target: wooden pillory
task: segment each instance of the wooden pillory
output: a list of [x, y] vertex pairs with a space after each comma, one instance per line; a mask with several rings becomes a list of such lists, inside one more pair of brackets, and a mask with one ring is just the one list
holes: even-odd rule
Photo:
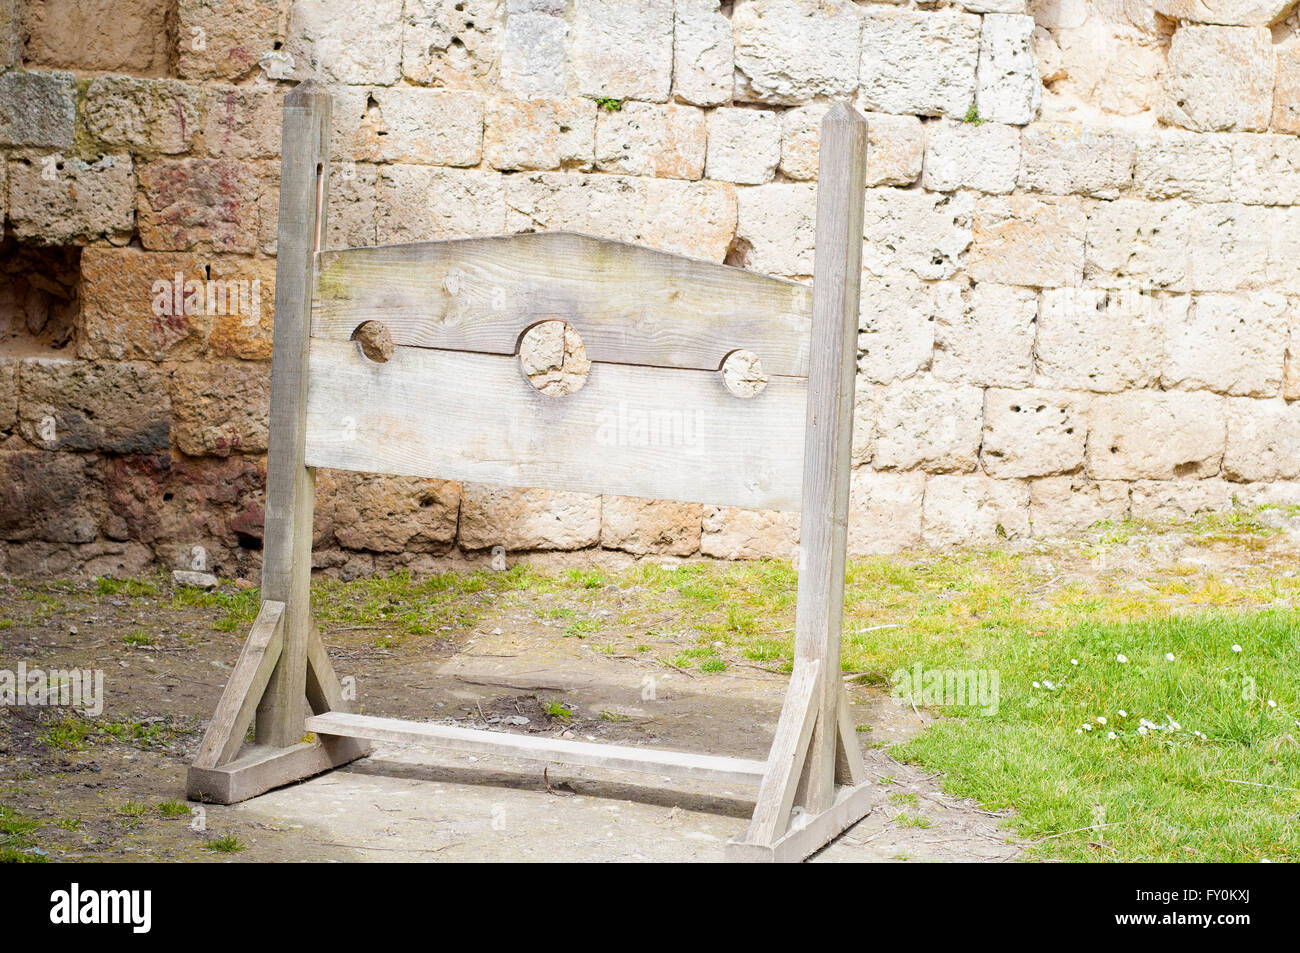
[[[365, 756], [373, 739], [475, 754], [617, 769], [757, 787], [756, 809], [745, 833], [728, 844], [729, 860], [801, 860], [870, 811], [862, 759], [839, 675], [866, 158], [866, 121], [847, 104], [831, 108], [821, 126], [815, 270], [811, 294], [804, 285], [621, 243], [561, 232], [323, 251], [332, 103], [326, 90], [306, 82], [285, 99], [264, 553], [261, 608], [187, 776], [188, 794], [198, 800], [231, 804]], [[314, 472], [318, 467], [802, 512], [795, 661], [773, 744], [766, 762], [584, 742], [351, 714], [309, 610]], [[543, 396], [524, 378], [516, 354], [525, 331], [549, 319], [567, 322], [580, 334], [592, 363], [585, 386], [566, 397]], [[670, 447], [609, 437], [608, 421], [622, 406], [644, 415], [695, 413], [695, 438]], [[728, 354], [743, 348], [757, 353], [769, 383], [756, 397], [737, 397], [726, 388], [720, 368]], [[354, 338], [367, 321], [382, 322], [395, 344], [387, 361], [370, 360]], [[255, 743], [243, 742], [255, 722]]]

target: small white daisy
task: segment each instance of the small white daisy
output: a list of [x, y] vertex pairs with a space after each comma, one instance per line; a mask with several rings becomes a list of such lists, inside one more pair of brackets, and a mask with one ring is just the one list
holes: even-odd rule
[[1172, 730], [1176, 731], [1181, 730], [1181, 725], [1175, 721], [1171, 718], [1168, 718], [1168, 727]]
[[1240, 653], [1242, 651], [1242, 647], [1238, 644], [1233, 644], [1231, 648], [1232, 652], [1236, 653]]
[[1076, 659], [1071, 659], [1071, 665], [1076, 666], [1079, 664], [1078, 660]]
[[1138, 733], [1141, 735], [1145, 735], [1148, 733], [1148, 729], [1146, 725], [1141, 725], [1138, 729]]
[[1093, 730], [1093, 726], [1090, 724], [1086, 724], [1082, 726], [1084, 730], [1089, 731]]
[[1103, 716], [1098, 716], [1096, 719], [1097, 723], [1104, 726], [1107, 722], [1107, 719]]
[[1107, 735], [1108, 740], [1115, 740], [1117, 736], [1114, 731], [1110, 731]]
[[1119, 710], [1118, 711], [1118, 716], [1122, 718], [1127, 717], [1127, 714], [1125, 710], [1121, 709]]
[[1172, 663], [1175, 659], [1175, 655], [1171, 652], [1167, 652], [1165, 655], [1165, 660]]
[[1075, 731], [1076, 735], [1082, 735], [1083, 731], [1081, 727]]
[[1033, 680], [1032, 685], [1034, 689], [1038, 689], [1041, 687], [1039, 682], [1038, 681], [1034, 681]]
[[1269, 708], [1276, 708], [1277, 704], [1275, 700], [1269, 699], [1267, 703]]
[[1126, 664], [1128, 661], [1127, 657], [1121, 653], [1116, 656], [1116, 661], [1122, 664]]
[[1049, 690], [1053, 690], [1056, 686], [1050, 681], [1044, 681], [1043, 686]]

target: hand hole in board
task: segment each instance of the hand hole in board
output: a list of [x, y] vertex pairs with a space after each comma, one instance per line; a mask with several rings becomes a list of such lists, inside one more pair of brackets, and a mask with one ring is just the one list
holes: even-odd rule
[[590, 371], [591, 363], [587, 358], [584, 344], [577, 332], [563, 321], [552, 320], [539, 323], [528, 329], [520, 340], [519, 357], [522, 372], [531, 385], [543, 395], [558, 397], [575, 393], [585, 385]]
[[735, 396], [742, 398], [753, 398], [764, 390], [769, 380], [764, 373], [759, 359], [754, 352], [744, 349], [739, 349], [728, 354], [723, 363], [721, 369], [725, 386]]
[[389, 361], [393, 356], [395, 349], [390, 332], [382, 322], [371, 320], [362, 323], [353, 331], [351, 338], [358, 346], [365, 358], [375, 363], [383, 364]]

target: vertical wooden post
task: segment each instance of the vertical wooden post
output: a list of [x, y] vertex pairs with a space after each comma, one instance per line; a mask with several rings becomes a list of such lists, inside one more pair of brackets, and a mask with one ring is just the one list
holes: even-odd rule
[[261, 599], [285, 603], [283, 648], [256, 715], [257, 743], [285, 748], [298, 742], [304, 733], [307, 651], [311, 622], [310, 591], [314, 474], [304, 463], [307, 363], [315, 257], [325, 233], [332, 98], [316, 82], [304, 82], [291, 91], [284, 100], [271, 397]]
[[817, 717], [796, 801], [812, 814], [828, 810], [834, 798], [839, 727], [841, 641], [846, 553], [866, 173], [867, 127], [864, 117], [842, 102], [831, 109], [822, 122], [820, 135], [811, 350], [808, 384], [798, 600], [796, 619], [796, 659], [819, 663], [821, 679]]

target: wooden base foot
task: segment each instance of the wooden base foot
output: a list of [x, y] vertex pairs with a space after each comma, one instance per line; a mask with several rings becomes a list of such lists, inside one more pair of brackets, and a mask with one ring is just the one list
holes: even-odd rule
[[221, 804], [237, 803], [269, 791], [322, 773], [368, 755], [372, 747], [363, 740], [348, 738], [327, 738], [315, 743], [302, 743], [285, 748], [262, 746], [252, 747], [233, 761], [217, 767], [189, 767], [187, 774], [187, 796], [190, 800]]
[[797, 863], [817, 851], [870, 812], [873, 793], [871, 783], [862, 783], [855, 786], [840, 788], [833, 804], [829, 809], [815, 816], [799, 815], [793, 823], [801, 823], [769, 844], [752, 843], [739, 838], [728, 841], [724, 858], [730, 862]]

